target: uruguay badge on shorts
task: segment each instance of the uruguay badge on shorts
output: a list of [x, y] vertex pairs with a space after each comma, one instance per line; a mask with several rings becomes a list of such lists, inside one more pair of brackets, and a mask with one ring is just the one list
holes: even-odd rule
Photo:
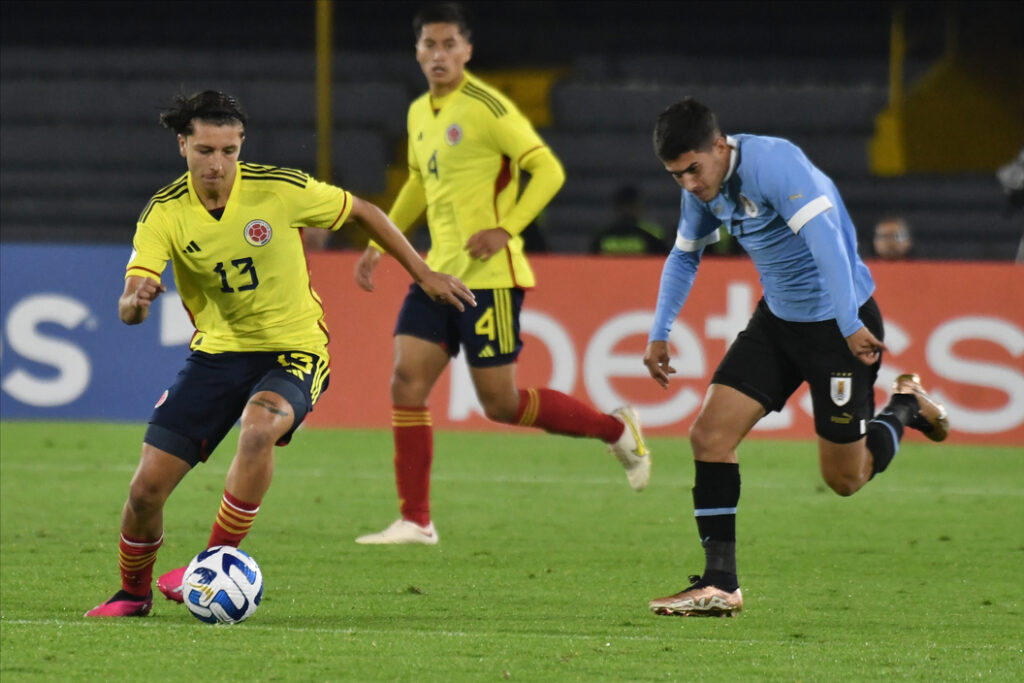
[[838, 373], [832, 375], [830, 379], [830, 395], [831, 399], [836, 406], [843, 406], [848, 403], [852, 395], [852, 377], [850, 373]]
[[243, 233], [245, 239], [250, 245], [258, 247], [266, 245], [272, 239], [272, 230], [270, 225], [265, 221], [257, 219], [248, 223], [245, 227]]
[[454, 146], [461, 142], [463, 136], [463, 132], [461, 128], [458, 124], [452, 124], [447, 129], [445, 133], [445, 141], [450, 146]]

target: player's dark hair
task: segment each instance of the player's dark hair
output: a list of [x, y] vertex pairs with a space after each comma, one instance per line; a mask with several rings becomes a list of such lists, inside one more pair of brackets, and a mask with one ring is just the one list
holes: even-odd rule
[[181, 94], [175, 96], [172, 106], [160, 114], [160, 121], [163, 126], [183, 136], [191, 135], [194, 131], [193, 120], [197, 119], [215, 125], [229, 125], [235, 122], [241, 123], [243, 130], [248, 119], [237, 98], [219, 91], [207, 90], [188, 96]]
[[467, 42], [471, 42], [471, 30], [468, 10], [458, 2], [443, 2], [426, 5], [418, 11], [413, 20], [413, 27], [415, 38], [419, 39], [424, 25], [434, 23], [442, 23], [455, 24], [461, 34]]
[[684, 153], [692, 151], [702, 151], [708, 148], [721, 133], [715, 115], [708, 107], [691, 97], [687, 97], [670, 105], [658, 116], [654, 129], [653, 140], [655, 153], [662, 161], [672, 161]]

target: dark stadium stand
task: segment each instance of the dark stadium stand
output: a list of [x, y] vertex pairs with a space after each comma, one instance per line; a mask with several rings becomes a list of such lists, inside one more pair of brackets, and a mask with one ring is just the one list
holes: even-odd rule
[[[720, 10], [679, 5], [671, 2], [590, 3], [582, 13], [577, 3], [473, 4], [479, 18], [473, 67], [480, 70], [544, 65], [566, 74], [549, 93], [552, 125], [541, 131], [565, 164], [569, 179], [541, 220], [549, 249], [579, 252], [611, 217], [611, 196], [626, 181], [642, 189], [648, 215], [672, 230], [680, 194], [651, 151], [650, 128], [662, 107], [689, 93], [713, 106], [725, 131], [776, 135], [794, 140], [836, 181], [865, 243], [876, 220], [884, 214], [900, 213], [913, 223], [918, 257], [1013, 259], [1024, 224], [1021, 214], [1007, 216], [1004, 199], [993, 174], [912, 175], [882, 179], [869, 173], [868, 148], [877, 115], [888, 102], [889, 11], [884, 3], [835, 2], [806, 13], [806, 4], [782, 0], [775, 3], [736, 2], [724, 18]], [[0, 223], [3, 240], [128, 241], [137, 215], [153, 192], [185, 171], [170, 134], [156, 126], [157, 115], [173, 93], [212, 87], [235, 92], [252, 115], [243, 158], [315, 171], [316, 141], [311, 6], [303, 4], [273, 27], [257, 11], [273, 3], [194, 3], [182, 3], [212, 19], [211, 33], [172, 33], [140, 5], [97, 2], [118, 8], [118, 27], [70, 2], [3, 4], [4, 39], [0, 47]], [[388, 168], [401, 168], [406, 105], [424, 86], [412, 53], [409, 20], [418, 2], [348, 3], [336, 30], [337, 53], [333, 61], [333, 180], [361, 194], [382, 198], [395, 187]], [[904, 74], [909, 84], [918, 78], [941, 51], [942, 17], [923, 11]], [[221, 40], [214, 26], [231, 17], [238, 29]], [[82, 25], [49, 21], [56, 12]]]
[[[80, 51], [6, 47], [2, 53], [0, 113], [0, 205], [4, 240], [130, 241], [137, 215], [153, 193], [185, 171], [172, 135], [158, 126], [158, 115], [174, 93], [213, 87], [235, 93], [250, 112], [251, 119], [243, 159], [315, 171], [316, 162], [314, 66], [308, 53], [248, 54], [192, 51], [183, 58], [167, 50], [90, 49], [86, 60]], [[408, 55], [395, 56], [339, 54], [335, 60], [333, 178], [347, 188], [368, 196], [386, 190], [386, 172], [405, 129], [405, 110], [412, 93], [408, 65], [421, 77]], [[377, 79], [404, 71], [404, 80], [345, 80], [345, 75], [370, 74]], [[232, 66], [213, 79], [204, 76], [225, 63]], [[372, 59], [385, 67], [374, 71], [366, 68]]]
[[[725, 132], [766, 134], [789, 138], [835, 181], [860, 232], [863, 248], [875, 222], [885, 214], [903, 214], [915, 228], [917, 257], [959, 259], [1013, 259], [1023, 229], [1021, 217], [1007, 215], [999, 187], [993, 175], [971, 174], [877, 178], [869, 173], [867, 148], [877, 112], [885, 105], [887, 94], [884, 83], [865, 83], [861, 72], [847, 71], [855, 82], [841, 84], [836, 73], [829, 72], [828, 83], [814, 81], [702, 85], [690, 82], [643, 81], [645, 73], [627, 71], [627, 67], [650, 64], [637, 56], [624, 65], [602, 58], [601, 72], [616, 75], [619, 84], [593, 83], [594, 60], [589, 60], [590, 77], [572, 79], [556, 86], [552, 95], [554, 126], [545, 136], [566, 165], [568, 181], [545, 214], [547, 243], [556, 251], [583, 251], [594, 233], [611, 219], [610, 201], [615, 188], [626, 182], [638, 186], [646, 197], [646, 214], [669, 229], [678, 221], [679, 192], [653, 154], [650, 140], [653, 120], [665, 105], [685, 95], [696, 96], [714, 109]], [[661, 69], [658, 79], [686, 72]], [[743, 82], [742, 70], [735, 68], [732, 73]], [[659, 63], [668, 58], [650, 58]]]

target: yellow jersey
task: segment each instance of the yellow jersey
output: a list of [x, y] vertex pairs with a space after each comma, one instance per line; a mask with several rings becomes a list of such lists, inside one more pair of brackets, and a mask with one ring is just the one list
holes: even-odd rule
[[347, 220], [353, 205], [352, 195], [343, 189], [315, 180], [302, 171], [240, 162], [233, 185], [219, 220], [200, 203], [188, 172], [153, 196], [139, 217], [126, 274], [159, 280], [168, 260], [172, 262], [176, 287], [196, 330], [189, 347], [211, 353], [255, 351], [303, 350], [327, 358], [328, 334], [321, 300], [311, 286], [300, 228], [312, 227], [336, 230]]
[[[528, 120], [506, 96], [473, 76], [467, 71], [461, 85], [440, 99], [425, 93], [410, 104], [407, 118], [408, 140], [408, 162], [411, 176], [422, 185], [431, 243], [426, 261], [434, 270], [457, 276], [472, 288], [484, 289], [534, 286], [535, 280], [524, 253], [520, 233], [532, 218], [509, 225], [507, 219], [519, 196], [520, 168], [528, 157], [546, 149], [546, 145]], [[485, 261], [472, 259], [464, 249], [465, 242], [476, 232], [495, 227], [502, 227], [512, 235], [504, 251]], [[404, 211], [395, 203], [390, 216], [403, 231], [410, 227], [409, 211]]]

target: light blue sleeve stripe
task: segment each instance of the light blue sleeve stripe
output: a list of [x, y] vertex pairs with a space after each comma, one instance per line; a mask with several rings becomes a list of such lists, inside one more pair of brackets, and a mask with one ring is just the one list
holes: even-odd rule
[[695, 509], [694, 514], [695, 517], [700, 517], [724, 515], [735, 515], [737, 511], [737, 507], [733, 507], [729, 508], [717, 508]]
[[895, 430], [888, 422], [876, 419], [871, 421], [871, 423], [883, 425], [889, 432], [893, 442], [894, 454], [899, 450], [900, 442], [899, 438]]

